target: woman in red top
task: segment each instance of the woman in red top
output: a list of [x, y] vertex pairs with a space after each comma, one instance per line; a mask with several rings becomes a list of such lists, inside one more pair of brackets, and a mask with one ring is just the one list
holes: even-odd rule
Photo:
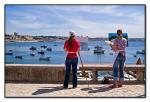
[[72, 67], [73, 76], [73, 78], [72, 85], [73, 83], [73, 88], [76, 88], [77, 86], [77, 69], [78, 61], [78, 57], [77, 53], [79, 52], [80, 46], [79, 42], [75, 39], [75, 34], [74, 32], [70, 32], [69, 31], [70, 35], [69, 39], [65, 41], [64, 48], [64, 49], [67, 53], [67, 55], [65, 63], [66, 68], [65, 77], [64, 84], [64, 88], [68, 88], [68, 83], [70, 75], [70, 71]]

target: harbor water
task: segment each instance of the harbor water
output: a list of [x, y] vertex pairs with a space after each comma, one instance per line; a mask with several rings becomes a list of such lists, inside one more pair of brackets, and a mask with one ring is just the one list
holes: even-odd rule
[[[64, 64], [66, 55], [66, 53], [63, 48], [64, 43], [63, 41], [61, 42], [5, 42], [5, 63], [8, 64]], [[114, 59], [113, 52], [109, 46], [103, 41], [89, 41], [88, 44], [89, 51], [80, 51], [80, 54], [84, 64], [112, 64]], [[136, 54], [137, 51], [143, 51], [141, 50], [145, 49], [145, 43], [144, 39], [142, 40], [129, 40], [128, 42], [128, 46], [126, 49], [126, 64], [135, 64], [138, 58], [140, 58], [142, 62], [145, 62], [145, 54]], [[102, 46], [104, 50], [104, 54], [94, 54], [94, 47], [98, 45], [101, 46]], [[38, 60], [42, 57], [50, 57], [50, 60]], [[47, 51], [46, 48], [41, 47], [43, 45], [47, 46], [47, 48], [51, 48], [53, 50], [51, 51]], [[38, 54], [38, 51], [44, 51], [45, 54], [44, 55]], [[37, 48], [33, 51], [29, 49], [33, 46]], [[12, 54], [13, 55], [6, 55], [6, 53], [10, 52], [11, 50]], [[16, 56], [22, 56], [22, 58], [16, 58]], [[31, 56], [32, 53], [34, 53], [34, 56]], [[79, 62], [80, 64], [80, 59]]]
[[[66, 53], [63, 48], [64, 44], [63, 40], [62, 42], [5, 42], [5, 62], [7, 64], [63, 64], [65, 63]], [[109, 46], [103, 41], [90, 41], [89, 40], [88, 45], [89, 50], [85, 51], [80, 51], [81, 58], [83, 62], [83, 64], [113, 64], [114, 56], [113, 52]], [[140, 58], [143, 64], [144, 62], [145, 64], [145, 54], [136, 54], [137, 51], [140, 51], [145, 50], [145, 43], [144, 39], [142, 40], [129, 40], [128, 42], [128, 46], [126, 49], [126, 60], [125, 64], [135, 64], [138, 58]], [[104, 77], [105, 76], [112, 76], [112, 72], [104, 71], [102, 71], [98, 73], [98, 80], [102, 80]], [[102, 46], [104, 50], [104, 54], [98, 54], [94, 53], [94, 49], [96, 45]], [[33, 51], [30, 49], [32, 45], [33, 46], [37, 49]], [[45, 55], [37, 53], [40, 51], [44, 51], [44, 54]], [[49, 57], [49, 60], [41, 60], [41, 58], [46, 58]], [[45, 49], [50, 48], [52, 49], [52, 51], [48, 51]], [[21, 58], [16, 58], [16, 56], [21, 56]], [[40, 47], [42, 46], [46, 46], [48, 48]], [[11, 51], [12, 55], [10, 54], [6, 54], [6, 53], [10, 53]], [[80, 65], [80, 61], [79, 59], [79, 63]], [[33, 54], [35, 55], [30, 55]]]

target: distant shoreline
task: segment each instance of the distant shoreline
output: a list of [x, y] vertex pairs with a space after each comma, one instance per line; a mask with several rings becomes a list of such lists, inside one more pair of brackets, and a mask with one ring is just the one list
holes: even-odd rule
[[[5, 38], [5, 41], [10, 42], [61, 42], [66, 40], [37, 40], [25, 41], [21, 40], [23, 41], [19, 40], [6, 40]], [[90, 38], [87, 40], [92, 41], [104, 41], [109, 39], [107, 38]], [[128, 40], [133, 40], [131, 41], [135, 40], [137, 41], [140, 40], [144, 40], [146, 38], [128, 38]]]
[[5, 41], [6, 42], [40, 42], [38, 41], [7, 41], [9, 40]]
[[65, 42], [61, 40], [62, 41], [4, 41], [7, 42]]
[[[5, 35], [5, 41], [16, 42], [62, 42], [68, 39], [68, 37], [60, 36], [26, 36], [28, 35], [24, 36], [16, 34], [13, 35]], [[92, 38], [88, 37], [88, 41], [102, 41], [109, 40], [109, 38], [107, 37], [98, 37]], [[128, 38], [128, 40], [135, 40], [136, 41], [143, 40], [146, 38]]]
[[13, 41], [16, 42], [40, 42], [38, 41]]

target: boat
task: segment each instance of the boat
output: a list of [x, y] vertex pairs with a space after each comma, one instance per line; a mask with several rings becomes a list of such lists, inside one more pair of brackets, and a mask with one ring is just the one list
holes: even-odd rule
[[17, 41], [11, 40], [8, 42], [15, 42]]
[[35, 53], [31, 53], [30, 56], [35, 56]]
[[50, 57], [40, 57], [39, 60], [50, 61]]
[[145, 50], [141, 50], [143, 51], [136, 51], [136, 54], [145, 54]]
[[52, 48], [48, 47], [50, 48], [45, 49], [48, 51], [52, 51]]
[[47, 48], [47, 46], [45, 45], [43, 45], [39, 47], [43, 48]]
[[16, 59], [22, 59], [22, 56], [15, 56]]
[[57, 46], [57, 44], [54, 44], [54, 46]]
[[104, 54], [104, 51], [102, 46], [95, 46], [94, 49], [95, 47], [94, 52], [94, 53], [103, 54]]
[[137, 55], [135, 54], [132, 56], [137, 57]]
[[43, 51], [38, 51], [38, 54], [45, 54], [45, 52]]
[[30, 50], [36, 50], [36, 47], [32, 46], [31, 48], [30, 46]]
[[113, 52], [110, 52], [109, 55], [113, 55]]
[[13, 53], [11, 52], [6, 52], [5, 55], [13, 55]]
[[11, 52], [14, 50], [9, 50]]

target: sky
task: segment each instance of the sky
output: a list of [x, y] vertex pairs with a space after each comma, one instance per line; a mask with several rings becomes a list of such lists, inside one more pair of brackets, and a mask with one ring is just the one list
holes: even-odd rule
[[18, 32], [19, 35], [30, 35], [37, 36], [41, 35], [46, 36], [69, 36], [68, 32], [71, 31], [75, 31], [77, 36], [102, 37], [108, 37], [108, 33], [112, 32], [112, 33], [116, 32], [117, 29], [122, 29], [123, 33], [128, 33], [128, 37], [131, 38], [144, 38], [145, 36], [145, 6], [143, 5], [5, 5], [5, 33], [9, 34], [13, 34], [14, 32]]

